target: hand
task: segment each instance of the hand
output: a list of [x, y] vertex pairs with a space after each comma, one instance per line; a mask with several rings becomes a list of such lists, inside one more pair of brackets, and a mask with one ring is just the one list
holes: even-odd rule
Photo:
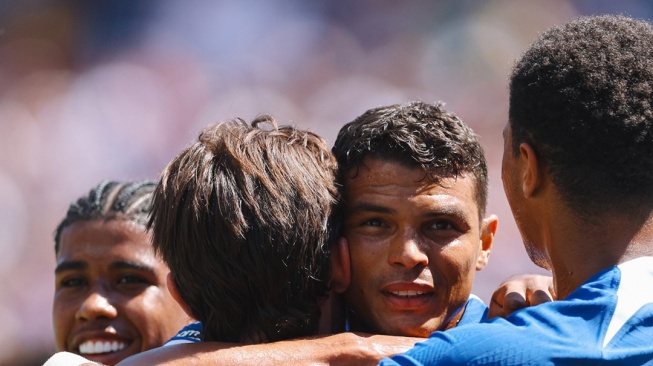
[[541, 275], [530, 274], [514, 276], [502, 283], [492, 296], [489, 311], [489, 319], [497, 316], [506, 317], [513, 312], [526, 307], [552, 301], [556, 298], [552, 277]]

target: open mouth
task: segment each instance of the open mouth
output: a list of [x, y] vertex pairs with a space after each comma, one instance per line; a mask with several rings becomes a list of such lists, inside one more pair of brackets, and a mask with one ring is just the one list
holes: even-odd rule
[[422, 291], [389, 291], [388, 293], [394, 296], [400, 297], [403, 298], [410, 298], [423, 296], [429, 294], [428, 292]]
[[114, 341], [102, 340], [87, 340], [79, 345], [79, 353], [83, 355], [90, 355], [101, 354], [119, 351], [127, 347], [127, 343], [122, 341], [112, 340]]

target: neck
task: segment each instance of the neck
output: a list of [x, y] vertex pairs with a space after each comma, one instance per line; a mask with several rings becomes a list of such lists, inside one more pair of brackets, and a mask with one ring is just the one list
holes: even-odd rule
[[340, 333], [344, 331], [345, 321], [345, 312], [344, 301], [341, 295], [331, 290], [329, 296], [321, 305], [321, 311], [318, 334], [329, 334]]
[[465, 312], [466, 306], [462, 306], [464, 307], [459, 311], [447, 322], [442, 325], [440, 330], [444, 331], [445, 330], [453, 328], [457, 326]]
[[345, 331], [352, 332], [377, 333], [378, 333], [370, 328], [359, 316], [348, 307], [346, 309]]
[[608, 213], [592, 217], [591, 221], [571, 218], [567, 220], [556, 220], [548, 238], [546, 246], [558, 299], [563, 299], [597, 273], [608, 268], [633, 259], [644, 256], [653, 256], [653, 212], [648, 212], [640, 217], [617, 215]]

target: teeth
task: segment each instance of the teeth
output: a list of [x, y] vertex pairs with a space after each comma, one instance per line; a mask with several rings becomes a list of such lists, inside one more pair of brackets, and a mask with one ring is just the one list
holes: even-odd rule
[[117, 341], [113, 341], [111, 345], [111, 351], [115, 351], [122, 350], [124, 347], [125, 349], [125, 344], [121, 342], [120, 345]]
[[125, 342], [113, 341], [98, 341], [88, 340], [79, 345], [79, 354], [96, 354], [112, 352], [118, 351], [123, 349], [127, 346]]
[[413, 297], [422, 295], [426, 294], [426, 292], [416, 291], [397, 291], [395, 292], [390, 292], [394, 295], [400, 297]]

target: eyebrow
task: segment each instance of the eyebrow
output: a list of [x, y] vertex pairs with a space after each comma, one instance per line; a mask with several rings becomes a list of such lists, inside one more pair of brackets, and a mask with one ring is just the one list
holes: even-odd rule
[[[131, 269], [155, 273], [155, 271], [153, 267], [140, 262], [123, 260], [112, 262], [109, 266], [109, 270]], [[65, 261], [57, 265], [55, 269], [55, 275], [65, 271], [74, 270], [86, 270], [89, 266], [86, 261]]]
[[443, 216], [441, 215], [450, 216], [454, 216], [463, 219], [467, 216], [465, 210], [460, 209], [460, 207], [456, 206], [444, 206], [446, 207], [441, 207], [437, 210], [433, 211], [430, 211], [425, 214], [425, 216]]
[[64, 261], [56, 266], [55, 270], [55, 274], [58, 274], [65, 271], [72, 270], [82, 270], [88, 268], [88, 266], [87, 262], [83, 261]]
[[348, 207], [346, 214], [358, 213], [365, 212], [373, 212], [380, 213], [391, 214], [395, 213], [395, 209], [364, 202], [362, 202]]
[[[430, 218], [449, 217], [456, 218], [457, 221], [463, 222], [469, 225], [467, 218], [466, 211], [457, 206], [443, 206], [445, 207], [440, 207], [436, 210], [431, 210], [424, 213], [421, 217]], [[351, 206], [345, 214], [345, 216], [350, 215], [369, 213], [389, 214], [393, 215], [396, 211], [394, 209], [365, 202], [362, 202], [355, 205]]]
[[154, 273], [155, 271], [153, 267], [146, 264], [142, 262], [131, 261], [125, 260], [115, 261], [110, 264], [109, 269], [131, 269], [149, 272]]

